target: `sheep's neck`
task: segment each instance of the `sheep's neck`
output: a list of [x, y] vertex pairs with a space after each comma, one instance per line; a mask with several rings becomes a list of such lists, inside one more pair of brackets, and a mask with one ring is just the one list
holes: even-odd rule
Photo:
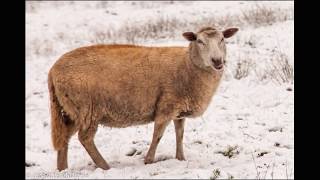
[[222, 74], [219, 73], [211, 69], [211, 70], [201, 68], [194, 63], [193, 62], [191, 58], [190, 60], [190, 56], [186, 56], [186, 68], [188, 72], [189, 78], [189, 85], [191, 93], [191, 109], [196, 112], [195, 113], [194, 115], [196, 116], [201, 114], [205, 111], [209, 104], [211, 99], [217, 88], [219, 84]]

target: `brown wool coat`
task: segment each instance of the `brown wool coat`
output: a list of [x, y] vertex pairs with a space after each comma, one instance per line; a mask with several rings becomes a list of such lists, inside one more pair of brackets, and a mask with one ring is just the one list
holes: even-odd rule
[[[189, 56], [188, 48], [184, 47], [148, 47], [128, 45], [96, 45], [92, 46], [79, 48], [63, 55], [54, 65], [50, 71], [48, 80], [51, 104], [53, 146], [58, 150], [66, 144], [69, 137], [78, 130], [88, 128], [91, 124], [96, 123], [111, 127], [125, 127], [153, 122], [156, 116], [160, 116], [165, 120], [179, 119], [185, 117], [196, 117], [202, 114], [206, 109], [220, 81], [221, 75], [212, 70], [206, 71], [194, 65]], [[56, 121], [57, 117], [63, 119], [63, 121]]]

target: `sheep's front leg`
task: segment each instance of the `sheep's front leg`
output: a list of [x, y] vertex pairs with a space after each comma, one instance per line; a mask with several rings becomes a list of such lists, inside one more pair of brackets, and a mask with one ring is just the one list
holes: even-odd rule
[[177, 119], [175, 120], [174, 121], [175, 130], [176, 136], [176, 158], [179, 160], [185, 160], [183, 149], [183, 141], [184, 127], [185, 119]]
[[157, 120], [156, 118], [154, 125], [154, 129], [152, 142], [149, 149], [147, 154], [145, 158], [145, 164], [149, 164], [153, 162], [154, 160], [156, 150], [161, 138], [163, 134], [165, 129], [169, 123], [171, 121], [165, 121], [161, 119]]

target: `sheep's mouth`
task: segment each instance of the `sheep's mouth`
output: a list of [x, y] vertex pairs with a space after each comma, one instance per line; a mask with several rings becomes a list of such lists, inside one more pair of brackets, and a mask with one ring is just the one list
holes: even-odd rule
[[213, 64], [214, 69], [218, 70], [222, 70], [224, 66], [224, 64], [222, 62], [212, 61], [212, 66]]
[[215, 64], [213, 65], [215, 69], [219, 70], [223, 69], [223, 64], [220, 64], [218, 65]]

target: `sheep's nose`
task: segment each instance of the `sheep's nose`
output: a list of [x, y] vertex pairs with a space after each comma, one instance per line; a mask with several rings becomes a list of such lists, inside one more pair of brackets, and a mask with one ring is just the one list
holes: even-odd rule
[[219, 70], [223, 68], [223, 63], [222, 58], [211, 58], [212, 63], [214, 67], [214, 68]]
[[218, 66], [222, 64], [222, 58], [211, 58], [212, 63], [214, 63], [214, 65]]

